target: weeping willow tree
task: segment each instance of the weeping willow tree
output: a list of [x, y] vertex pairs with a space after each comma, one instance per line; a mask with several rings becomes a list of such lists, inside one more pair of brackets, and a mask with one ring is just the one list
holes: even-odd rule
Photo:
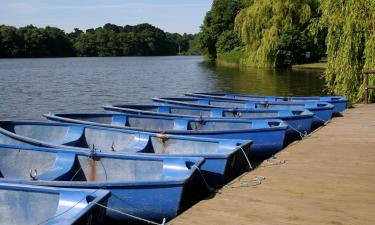
[[[328, 27], [327, 40], [327, 47], [328, 61], [327, 70], [324, 75], [327, 85], [328, 90], [333, 94], [345, 95], [353, 102], [361, 101], [363, 97], [364, 87], [362, 74], [364, 69], [375, 69], [375, 0], [321, 0], [321, 4], [322, 16], [320, 20], [320, 27]], [[374, 84], [375, 79], [371, 78], [370, 83]], [[374, 100], [374, 94], [369, 98]]]
[[238, 14], [235, 20], [235, 29], [240, 35], [243, 41], [246, 45], [246, 57], [242, 60], [242, 64], [258, 67], [280, 67], [298, 62], [305, 57], [306, 51], [315, 52], [317, 48], [315, 39], [309, 36], [308, 28], [311, 20], [318, 17], [318, 0], [255, 0], [246, 8], [241, 10]]

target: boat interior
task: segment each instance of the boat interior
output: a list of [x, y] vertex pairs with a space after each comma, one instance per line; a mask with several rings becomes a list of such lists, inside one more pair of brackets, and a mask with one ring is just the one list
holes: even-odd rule
[[[91, 151], [96, 150], [106, 152], [131, 152], [150, 153], [171, 155], [218, 154], [229, 154], [238, 148], [239, 145], [248, 144], [244, 141], [200, 139], [189, 137], [179, 137], [179, 136], [134, 132], [128, 132], [121, 130], [96, 127], [65, 124], [56, 125], [53, 123], [21, 123], [0, 123], [0, 138], [0, 144], [9, 144], [22, 146], [43, 145], [49, 147], [72, 148], [78, 148], [81, 150]], [[8, 136], [9, 133], [14, 134], [13, 137]], [[7, 133], [1, 133], [4, 129]]]

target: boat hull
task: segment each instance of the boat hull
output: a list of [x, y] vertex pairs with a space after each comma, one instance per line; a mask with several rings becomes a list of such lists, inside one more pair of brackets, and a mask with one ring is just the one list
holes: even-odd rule
[[192, 107], [207, 107], [211, 108], [246, 109], [246, 108], [253, 109], [299, 109], [303, 108], [315, 113], [312, 123], [312, 127], [320, 126], [326, 123], [332, 118], [334, 106], [332, 104], [325, 102], [315, 102], [311, 101], [303, 102], [291, 102], [263, 101], [265, 102], [257, 101], [247, 101], [241, 100], [223, 99], [197, 98], [153, 98], [153, 101], [159, 104], [164, 105], [169, 105], [178, 106], [180, 105]]
[[186, 96], [198, 97], [204, 97], [222, 99], [240, 100], [259, 101], [263, 101], [286, 102], [291, 102], [312, 101], [316, 101], [327, 102], [334, 105], [333, 114], [337, 115], [344, 111], [347, 107], [347, 99], [342, 96], [327, 96], [295, 97], [273, 96], [261, 96], [257, 95], [237, 94], [212, 93], [187, 93]]
[[252, 109], [248, 110], [244, 109], [240, 110], [238, 109], [234, 110], [226, 109], [215, 109], [194, 107], [174, 106], [137, 105], [117, 105], [113, 106], [104, 106], [105, 110], [123, 113], [129, 113], [139, 115], [167, 116], [181, 118], [200, 118], [207, 119], [211, 118], [218, 119], [240, 119], [244, 120], [261, 119], [279, 119], [288, 123], [286, 138], [292, 140], [300, 139], [302, 134], [306, 134], [310, 132], [314, 116], [315, 115], [308, 110], [256, 110]]
[[[0, 145], [0, 170], [3, 175], [0, 182], [49, 187], [67, 188], [93, 190], [104, 189], [112, 193], [108, 200], [108, 207], [106, 214], [106, 221], [133, 221], [137, 217], [157, 222], [161, 222], [164, 218], [168, 220], [173, 218], [198, 201], [207, 193], [208, 189], [199, 171], [203, 162], [203, 158], [185, 157], [177, 157], [171, 158], [147, 156], [136, 156], [116, 155], [101, 153], [92, 153], [71, 151], [64, 149], [41, 148]], [[24, 164], [18, 167], [7, 160], [15, 156]], [[26, 177], [28, 172], [23, 168], [34, 168], [35, 174], [31, 179]]]

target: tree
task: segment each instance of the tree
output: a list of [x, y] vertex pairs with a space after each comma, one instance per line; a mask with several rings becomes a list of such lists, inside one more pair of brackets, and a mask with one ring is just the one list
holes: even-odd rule
[[257, 67], [281, 67], [288, 66], [294, 63], [299, 63], [304, 60], [304, 56], [307, 51], [314, 53], [313, 58], [319, 56], [323, 52], [317, 52], [313, 49], [323, 49], [318, 46], [323, 44], [313, 40], [322, 40], [318, 38], [309, 37], [309, 26], [312, 20], [319, 17], [317, 0], [255, 0], [249, 3], [248, 7], [240, 11], [236, 18], [235, 25], [235, 30], [239, 32], [242, 40], [246, 46], [246, 56], [242, 61], [243, 64]]
[[203, 25], [201, 27], [201, 31], [199, 35], [199, 41], [202, 48], [206, 50], [209, 58], [214, 60], [217, 56], [216, 44], [221, 34], [225, 31], [229, 30], [233, 30], [234, 24], [234, 20], [236, 16], [242, 5], [242, 2], [239, 0], [214, 0], [210, 11], [206, 15], [204, 19]]
[[[344, 95], [354, 102], [361, 101], [363, 97], [364, 87], [362, 73], [364, 69], [375, 69], [375, 1], [371, 0], [349, 0], [345, 1], [327, 0], [321, 0], [321, 9], [323, 14], [320, 20], [321, 27], [328, 29], [327, 38], [327, 47], [328, 61], [327, 70], [324, 74], [328, 90], [334, 94]], [[374, 86], [375, 79], [369, 80]], [[374, 93], [369, 97], [374, 101]]]
[[146, 23], [133, 26], [128, 25], [123, 27], [108, 23], [101, 27], [88, 29], [84, 32], [76, 28], [72, 32], [67, 34], [63, 31], [57, 28], [47, 26], [46, 28], [38, 28], [31, 25], [19, 28], [1, 25], [0, 28], [0, 57], [54, 57], [77, 56], [143, 56], [166, 55], [186, 54], [190, 47], [190, 41], [194, 39], [195, 35], [185, 34], [169, 34], [158, 28]]
[[216, 48], [218, 53], [228, 52], [234, 49], [243, 45], [242, 41], [241, 40], [236, 32], [232, 30], [226, 30], [228, 31], [224, 31], [220, 36], [216, 44]]

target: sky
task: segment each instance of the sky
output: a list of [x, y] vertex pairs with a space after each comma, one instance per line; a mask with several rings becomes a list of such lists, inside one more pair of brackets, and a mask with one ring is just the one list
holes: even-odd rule
[[122, 26], [127, 25], [133, 25], [141, 23], [149, 23], [168, 32], [185, 33], [197, 33], [206, 13], [210, 8], [213, 0], [115, 0], [0, 0], [0, 24], [3, 24], [18, 27], [25, 26], [31, 24], [38, 27], [44, 27], [48, 25], [62, 29], [70, 33], [75, 27], [84, 30], [101, 26], [107, 23], [111, 23]]

